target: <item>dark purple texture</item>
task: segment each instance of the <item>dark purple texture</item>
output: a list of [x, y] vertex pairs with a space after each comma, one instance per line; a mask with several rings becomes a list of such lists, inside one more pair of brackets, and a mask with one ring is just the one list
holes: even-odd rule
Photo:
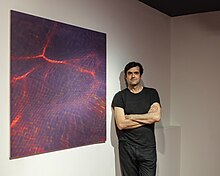
[[92, 144], [105, 142], [106, 138], [106, 34], [37, 17], [14, 11], [11, 11], [11, 110], [11, 158], [17, 158], [37, 154]]

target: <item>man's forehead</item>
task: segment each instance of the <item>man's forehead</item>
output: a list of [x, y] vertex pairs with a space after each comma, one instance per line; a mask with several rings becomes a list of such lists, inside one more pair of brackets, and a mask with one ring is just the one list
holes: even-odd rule
[[127, 72], [134, 72], [138, 71], [139, 73], [140, 69], [137, 65], [136, 67], [134, 67], [130, 68]]

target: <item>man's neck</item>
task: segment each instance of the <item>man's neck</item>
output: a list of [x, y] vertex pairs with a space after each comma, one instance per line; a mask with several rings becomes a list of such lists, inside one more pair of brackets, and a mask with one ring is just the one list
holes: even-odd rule
[[142, 91], [143, 90], [143, 86], [141, 85], [137, 85], [135, 86], [128, 86], [128, 89], [133, 93], [138, 93]]

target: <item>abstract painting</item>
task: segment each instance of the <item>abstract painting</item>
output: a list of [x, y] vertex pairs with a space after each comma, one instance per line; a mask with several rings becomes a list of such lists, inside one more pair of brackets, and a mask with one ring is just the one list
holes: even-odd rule
[[10, 38], [11, 42], [10, 55], [10, 150], [10, 159], [19, 158], [44, 153], [61, 150], [88, 145], [102, 143], [106, 142], [106, 34], [104, 33], [60, 22], [15, 11], [11, 11], [11, 29]]

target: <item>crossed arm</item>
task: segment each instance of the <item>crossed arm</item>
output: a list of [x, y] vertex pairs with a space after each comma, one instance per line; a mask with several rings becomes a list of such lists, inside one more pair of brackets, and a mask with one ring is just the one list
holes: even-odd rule
[[117, 127], [121, 130], [124, 129], [131, 129], [136, 128], [142, 126], [146, 124], [151, 124], [157, 122], [159, 122], [161, 118], [161, 108], [159, 103], [156, 102], [152, 104], [148, 112], [144, 114], [135, 114], [125, 115], [124, 110], [123, 108], [117, 107], [114, 108], [114, 115]]

